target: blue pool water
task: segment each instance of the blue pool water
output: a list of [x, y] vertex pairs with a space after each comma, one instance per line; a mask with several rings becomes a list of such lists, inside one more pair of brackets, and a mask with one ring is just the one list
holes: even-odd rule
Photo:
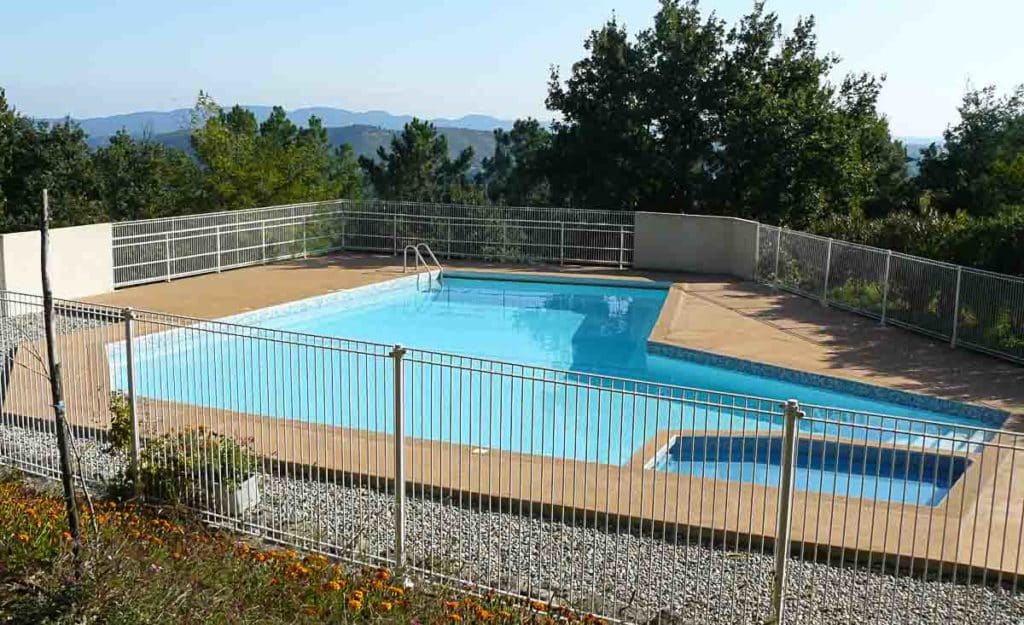
[[[688, 430], [771, 433], [780, 427], [777, 403], [591, 376], [601, 375], [769, 398], [797, 398], [802, 402], [861, 412], [841, 415], [836, 423], [804, 421], [802, 429], [857, 440], [880, 441], [930, 448], [961, 449], [972, 432], [959, 426], [981, 425], [972, 419], [649, 353], [645, 344], [667, 295], [666, 289], [445, 277], [440, 287], [409, 279], [370, 288], [347, 291], [237, 316], [227, 321], [269, 329], [255, 341], [218, 327], [216, 332], [171, 331], [142, 337], [136, 346], [136, 389], [142, 396], [247, 413], [384, 432], [392, 431], [393, 416], [390, 359], [365, 354], [372, 348], [343, 351], [325, 348], [322, 339], [272, 333], [276, 330], [342, 337], [413, 348], [405, 363], [407, 434], [414, 437], [563, 458], [618, 464], [627, 463], [657, 432]], [[483, 363], [473, 365], [415, 349], [473, 356], [560, 370], [540, 371]], [[123, 344], [109, 347], [114, 387], [125, 388]], [[862, 412], [935, 420], [936, 424], [898, 423]]]
[[[859, 446], [838, 442], [802, 439], [798, 441], [793, 484], [799, 490], [927, 506], [937, 506], [971, 463], [964, 457], [881, 447]], [[758, 438], [676, 437], [655, 464], [656, 469], [704, 477], [772, 486], [779, 484], [781, 470], [782, 442], [780, 438]]]

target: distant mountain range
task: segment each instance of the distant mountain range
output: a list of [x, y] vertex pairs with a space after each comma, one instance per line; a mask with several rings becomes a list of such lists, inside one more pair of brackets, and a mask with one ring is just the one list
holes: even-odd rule
[[[370, 156], [376, 153], [378, 147], [388, 145], [394, 133], [414, 118], [410, 115], [395, 115], [385, 111], [356, 112], [332, 107], [307, 107], [289, 111], [286, 116], [297, 125], [306, 125], [311, 116], [318, 116], [326, 128], [332, 146], [349, 143], [357, 155]], [[189, 149], [189, 128], [191, 109], [177, 109], [169, 111], [145, 111], [102, 117], [74, 119], [88, 135], [87, 143], [92, 147], [103, 146], [111, 136], [123, 129], [135, 137], [147, 136], [163, 144], [185, 150]], [[491, 156], [494, 149], [493, 129], [511, 129], [513, 122], [485, 115], [472, 114], [453, 119], [437, 118], [430, 120], [448, 140], [450, 151], [453, 157], [466, 147], [474, 147], [474, 166], [479, 166], [483, 158]], [[261, 122], [270, 115], [272, 107], [260, 105], [244, 105]], [[47, 121], [64, 121], [60, 118]]]
[[[177, 109], [169, 111], [145, 111], [102, 117], [74, 119], [90, 137], [92, 144], [103, 143], [106, 138], [123, 129], [133, 136], [168, 134], [189, 127], [191, 109]], [[331, 107], [307, 107], [288, 111], [288, 119], [299, 125], [306, 125], [310, 117], [314, 115], [320, 118], [325, 127], [362, 126], [372, 126], [387, 130], [399, 130], [414, 117], [410, 115], [395, 115], [385, 111], [373, 111], [357, 112]], [[490, 132], [497, 128], [510, 129], [513, 122], [485, 115], [471, 114], [454, 119], [438, 118], [430, 120], [439, 128], [455, 128]], [[260, 105], [244, 105], [248, 110], [252, 111], [258, 120], [262, 121], [270, 115], [272, 107]]]
[[[351, 145], [356, 155], [365, 156], [376, 156], [377, 149], [382, 146], [387, 147], [396, 131], [369, 125], [351, 125], [339, 127], [327, 127], [329, 143], [334, 147], [347, 143]], [[492, 131], [459, 128], [439, 127], [438, 132], [447, 138], [450, 156], [454, 159], [466, 146], [474, 149], [473, 167], [481, 167], [482, 159], [493, 155], [495, 143]], [[180, 129], [172, 132], [150, 135], [153, 140], [168, 146], [190, 151], [190, 130]]]

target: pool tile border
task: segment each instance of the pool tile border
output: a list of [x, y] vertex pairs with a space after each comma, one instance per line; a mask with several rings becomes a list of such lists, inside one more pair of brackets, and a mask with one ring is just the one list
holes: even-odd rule
[[991, 427], [1000, 428], [1009, 416], [1006, 412], [992, 408], [959, 402], [911, 392], [873, 385], [857, 381], [798, 370], [761, 362], [743, 359], [714, 352], [686, 347], [649, 339], [647, 345], [647, 352], [666, 357], [736, 370], [745, 373], [806, 385], [937, 412], [941, 412], [978, 420]]

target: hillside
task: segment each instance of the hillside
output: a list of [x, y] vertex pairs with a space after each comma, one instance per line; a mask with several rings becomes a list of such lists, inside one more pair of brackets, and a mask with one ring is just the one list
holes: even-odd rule
[[[395, 131], [369, 125], [351, 125], [339, 127], [327, 127], [329, 142], [335, 147], [346, 143], [352, 146], [355, 153], [362, 156], [375, 156], [378, 147], [387, 147]], [[438, 132], [447, 138], [450, 156], [454, 157], [466, 147], [472, 147], [474, 151], [473, 167], [479, 167], [483, 158], [493, 154], [495, 144], [492, 132], [473, 129], [440, 127]], [[190, 147], [189, 142], [189, 131], [184, 129], [153, 135], [151, 139], [168, 146], [188, 151]], [[94, 145], [102, 145], [107, 140], [103, 139]]]
[[[123, 129], [133, 136], [172, 134], [189, 126], [191, 109], [177, 109], [169, 111], [144, 111], [101, 117], [74, 119], [88, 135], [90, 145], [95, 146], [105, 143], [106, 138]], [[372, 126], [387, 130], [399, 130], [407, 123], [413, 119], [413, 115], [398, 115], [380, 110], [358, 112], [332, 107], [306, 107], [289, 111], [286, 116], [297, 125], [306, 125], [310, 116], [315, 115], [321, 119], [325, 127]], [[484, 115], [471, 114], [456, 118], [435, 118], [431, 120], [438, 128], [450, 128], [489, 132], [497, 128], [510, 129], [512, 125], [511, 121]], [[242, 105], [255, 115], [258, 121], [264, 121], [269, 115], [273, 107], [261, 105]], [[61, 119], [51, 119], [50, 121], [64, 121]]]

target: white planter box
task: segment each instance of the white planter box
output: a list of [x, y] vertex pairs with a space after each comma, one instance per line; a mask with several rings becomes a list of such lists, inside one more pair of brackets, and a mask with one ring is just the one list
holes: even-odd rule
[[254, 475], [234, 488], [223, 487], [219, 485], [212, 485], [209, 490], [211, 504], [214, 512], [231, 516], [239, 516], [258, 505], [260, 501], [260, 479], [258, 475]]

